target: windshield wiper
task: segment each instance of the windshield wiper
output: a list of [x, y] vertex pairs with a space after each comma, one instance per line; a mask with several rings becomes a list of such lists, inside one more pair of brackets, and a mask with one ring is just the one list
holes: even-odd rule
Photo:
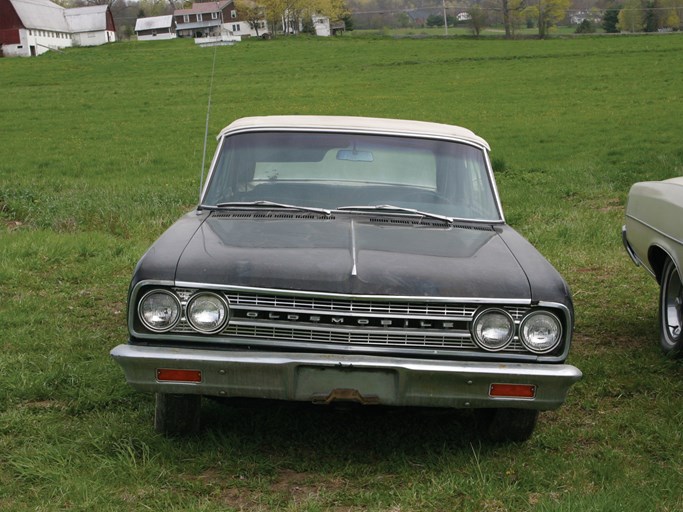
[[262, 200], [257, 201], [241, 202], [224, 202], [216, 205], [217, 208], [231, 208], [242, 209], [265, 208], [277, 208], [286, 209], [324, 214], [326, 216], [331, 216], [331, 211], [327, 209], [303, 206], [293, 205], [268, 201]]
[[453, 218], [433, 213], [421, 211], [416, 209], [395, 206], [387, 204], [382, 205], [350, 206], [343, 206], [336, 208], [336, 210], [345, 211], [380, 211], [401, 213], [405, 213], [442, 221], [452, 225], [454, 220]]

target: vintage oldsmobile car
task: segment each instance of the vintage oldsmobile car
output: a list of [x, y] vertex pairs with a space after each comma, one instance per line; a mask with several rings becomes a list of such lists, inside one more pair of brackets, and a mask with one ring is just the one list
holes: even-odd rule
[[129, 293], [129, 342], [113, 349], [112, 356], [123, 367], [128, 383], [138, 390], [156, 393], [155, 429], [169, 434], [195, 431], [198, 427], [201, 396], [275, 399], [330, 404], [340, 401], [374, 404], [474, 409], [493, 440], [526, 440], [533, 431], [539, 411], [558, 408], [582, 372], [566, 363], [573, 331], [573, 309], [569, 288], [559, 274], [527, 241], [505, 223], [485, 141], [468, 130], [454, 126], [412, 121], [345, 117], [275, 116], [239, 119], [220, 132], [218, 146], [198, 206], [165, 232], [141, 259], [135, 271]]
[[681, 331], [683, 323], [682, 305], [683, 301], [683, 287], [681, 283], [681, 272], [683, 268], [683, 176], [663, 181], [635, 183], [629, 193], [624, 226], [622, 230], [623, 241], [629, 255], [636, 265], [642, 266], [656, 279], [660, 286], [659, 303], [659, 320], [660, 344], [664, 353], [672, 357], [679, 357], [683, 355], [683, 337]]

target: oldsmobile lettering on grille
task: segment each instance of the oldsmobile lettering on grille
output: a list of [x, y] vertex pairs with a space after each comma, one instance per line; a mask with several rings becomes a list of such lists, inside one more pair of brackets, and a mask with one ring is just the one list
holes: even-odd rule
[[245, 310], [235, 312], [235, 316], [244, 319], [258, 321], [303, 323], [307, 324], [324, 325], [332, 327], [372, 327], [389, 329], [393, 328], [408, 329], [423, 329], [448, 330], [462, 328], [456, 321], [412, 318], [400, 318], [362, 317], [346, 315], [297, 313], [265, 311]]

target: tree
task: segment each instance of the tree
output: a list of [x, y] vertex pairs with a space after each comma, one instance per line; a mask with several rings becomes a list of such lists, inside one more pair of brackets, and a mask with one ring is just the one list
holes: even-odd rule
[[526, 4], [525, 0], [501, 0], [501, 11], [506, 38], [514, 38], [515, 30], [525, 19], [525, 14]]
[[483, 29], [486, 25], [488, 21], [487, 14], [486, 12], [480, 5], [474, 4], [466, 11], [470, 16], [469, 24], [472, 31], [474, 35], [478, 37]]
[[426, 25], [429, 27], [443, 27], [444, 21], [442, 16], [434, 14], [432, 14], [427, 17], [426, 21]]
[[677, 30], [680, 28], [681, 22], [680, 14], [683, 13], [683, 1], [679, 0], [654, 0], [653, 5], [652, 12], [656, 20], [656, 24], [655, 29], [673, 30]]
[[[528, 14], [526, 11], [526, 0], [507, 0], [508, 4], [508, 12], [509, 32], [506, 28], [506, 37], [510, 37], [514, 37], [517, 29], [521, 26], [527, 24]], [[510, 35], [508, 36], [508, 31]]]
[[396, 14], [395, 18], [397, 23], [400, 28], [408, 28], [411, 24], [411, 20], [407, 13], [405, 12], [401, 12]]
[[585, 19], [576, 27], [575, 33], [580, 34], [588, 34], [595, 33], [596, 31], [594, 23], [590, 19]]
[[169, 12], [169, 4], [164, 0], [141, 0], [138, 4], [140, 10], [144, 15], [146, 17], [158, 16], [166, 14]]
[[657, 8], [654, 1], [648, 1], [646, 7], [644, 18], [644, 30], [647, 32], [656, 32], [659, 27], [659, 22], [657, 14]]
[[286, 7], [286, 4], [284, 0], [259, 0], [264, 10], [265, 16], [270, 32], [271, 36], [275, 36], [279, 26], [283, 19]]
[[282, 30], [285, 34], [293, 34], [298, 33], [305, 20], [310, 21], [314, 14], [328, 17], [331, 20], [341, 20], [349, 13], [344, 0], [258, 0], [259, 4], [264, 8], [265, 16], [271, 31], [274, 36], [279, 26]]
[[640, 0], [628, 0], [618, 14], [618, 19], [617, 28], [622, 32], [641, 32], [644, 28], [644, 17]]
[[341, 17], [341, 20], [344, 22], [345, 26], [345, 31], [353, 31], [354, 29], [353, 19], [350, 13]]
[[265, 20], [265, 12], [263, 7], [250, 0], [236, 0], [235, 5], [243, 20], [247, 22], [251, 29], [255, 31], [257, 38], [259, 35], [259, 29], [263, 20]]
[[602, 22], [602, 26], [603, 30], [607, 33], [618, 33], [619, 29], [617, 28], [618, 20], [619, 13], [621, 9], [621, 5], [617, 7], [613, 7], [606, 10], [603, 16]]
[[528, 15], [537, 19], [537, 24], [540, 38], [545, 38], [550, 30], [554, 26], [565, 17], [568, 8], [571, 0], [538, 0], [538, 4], [528, 7], [524, 10]]

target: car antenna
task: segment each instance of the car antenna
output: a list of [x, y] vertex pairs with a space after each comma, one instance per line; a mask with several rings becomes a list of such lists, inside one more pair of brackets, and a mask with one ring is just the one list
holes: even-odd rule
[[203, 152], [201, 170], [199, 192], [199, 204], [201, 208], [201, 201], [204, 184], [205, 167], [208, 135], [211, 104], [213, 83], [215, 71], [217, 48], [215, 45], [214, 50], [211, 74], [210, 79], [208, 95], [208, 101], [205, 126], [205, 133], [203, 145]]

